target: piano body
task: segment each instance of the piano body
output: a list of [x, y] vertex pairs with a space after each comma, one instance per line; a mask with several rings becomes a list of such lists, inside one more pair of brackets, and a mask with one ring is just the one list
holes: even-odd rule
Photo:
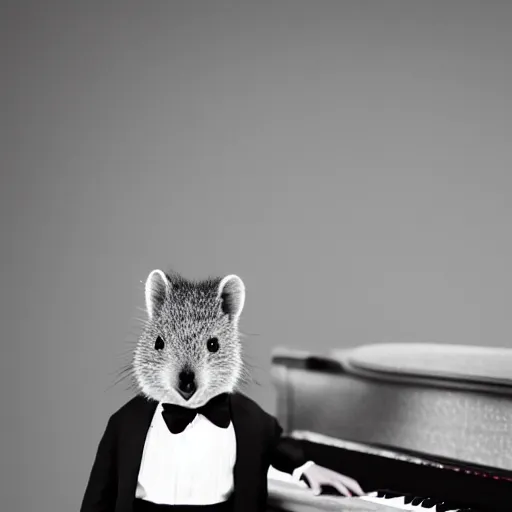
[[313, 496], [307, 486], [289, 482], [273, 468], [269, 471], [269, 509], [299, 512], [328, 510], [343, 512], [362, 511], [395, 512], [399, 510], [446, 512], [512, 512], [512, 349], [430, 344], [377, 344], [333, 351], [322, 355], [279, 348], [272, 355], [272, 374], [277, 393], [277, 417], [291, 446], [298, 446], [315, 462], [355, 478], [369, 495], [361, 497]]

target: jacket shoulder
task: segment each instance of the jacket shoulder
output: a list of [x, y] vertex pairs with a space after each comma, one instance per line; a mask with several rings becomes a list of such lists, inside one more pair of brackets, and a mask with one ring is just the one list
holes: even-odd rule
[[155, 407], [158, 403], [148, 398], [141, 394], [137, 394], [126, 402], [121, 406], [110, 416], [109, 421], [114, 422], [121, 421], [125, 419], [134, 415], [140, 414], [141, 411], [150, 407]]
[[236, 392], [232, 394], [231, 399], [234, 405], [245, 412], [253, 417], [265, 422], [269, 423], [273, 423], [275, 420], [274, 416], [265, 411], [257, 402], [246, 395], [240, 392]]

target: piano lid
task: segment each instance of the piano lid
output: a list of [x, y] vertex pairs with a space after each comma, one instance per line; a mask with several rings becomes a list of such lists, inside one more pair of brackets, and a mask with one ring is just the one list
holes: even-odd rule
[[428, 343], [382, 343], [359, 346], [347, 349], [335, 349], [322, 353], [278, 347], [272, 352], [272, 364], [330, 373], [350, 373], [364, 377], [397, 382], [406, 382], [427, 383], [440, 386], [480, 390], [501, 393], [512, 394], [512, 349], [495, 347], [485, 347]]
[[512, 349], [503, 348], [454, 345], [444, 345], [431, 343], [391, 344], [387, 343], [361, 346], [348, 351], [344, 350], [333, 350], [331, 354], [333, 359], [338, 361], [349, 371], [369, 376], [407, 380], [439, 382], [465, 385], [469, 388], [486, 389], [512, 394]]
[[277, 392], [277, 406], [276, 415], [286, 431], [307, 431], [347, 440], [429, 455], [512, 471], [512, 349], [430, 344], [397, 344], [369, 345], [323, 353], [296, 351], [281, 347], [274, 351], [272, 359], [272, 373]]

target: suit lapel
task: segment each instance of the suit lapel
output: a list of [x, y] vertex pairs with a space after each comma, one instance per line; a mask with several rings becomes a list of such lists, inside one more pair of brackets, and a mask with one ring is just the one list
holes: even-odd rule
[[236, 438], [236, 460], [234, 470], [234, 512], [249, 512], [257, 509], [261, 492], [259, 483], [262, 460], [262, 450], [261, 429], [256, 415], [242, 395], [235, 393], [230, 396], [231, 416]]
[[122, 450], [118, 458], [120, 475], [119, 482], [120, 487], [119, 492], [120, 501], [118, 509], [127, 512], [131, 512], [136, 490], [139, 470], [140, 470], [145, 442], [150, 425], [157, 406], [158, 402], [151, 400], [139, 395], [135, 403], [129, 419], [122, 432], [120, 446]]

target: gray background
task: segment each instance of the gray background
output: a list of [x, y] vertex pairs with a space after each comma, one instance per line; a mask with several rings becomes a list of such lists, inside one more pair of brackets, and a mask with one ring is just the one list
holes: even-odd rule
[[142, 282], [154, 267], [174, 268], [189, 277], [238, 273], [245, 281], [248, 295], [242, 319], [247, 354], [256, 382], [246, 391], [273, 413], [274, 395], [269, 375], [271, 349], [277, 344], [320, 351], [372, 342], [423, 341], [511, 347], [511, 153], [512, 3], [459, 1], [417, 2], [368, 1], [180, 2], [51, 2], [2, 2], [2, 166], [0, 196], [1, 249], [2, 509], [11, 512], [63, 512], [78, 510], [98, 442], [109, 415], [131, 396], [122, 383], [110, 388], [137, 335], [143, 305]]

